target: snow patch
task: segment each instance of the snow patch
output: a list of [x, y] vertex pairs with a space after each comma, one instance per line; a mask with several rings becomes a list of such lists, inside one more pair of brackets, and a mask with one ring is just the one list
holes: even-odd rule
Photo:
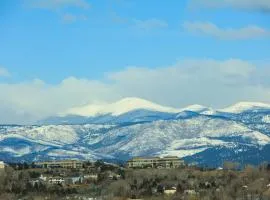
[[1, 149], [1, 151], [10, 153], [14, 154], [15, 157], [18, 157], [31, 153], [31, 150], [29, 146], [22, 148], [17, 148], [5, 147]]
[[270, 115], [267, 115], [263, 117], [262, 122], [266, 123], [270, 123]]
[[263, 103], [257, 102], [240, 102], [236, 104], [226, 108], [222, 109], [221, 109], [218, 111], [229, 113], [240, 113], [246, 111], [253, 110], [270, 109], [270, 104]]

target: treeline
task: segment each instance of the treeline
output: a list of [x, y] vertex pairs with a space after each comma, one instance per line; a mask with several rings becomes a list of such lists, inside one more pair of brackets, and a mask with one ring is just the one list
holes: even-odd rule
[[[39, 199], [44, 199], [44, 197], [51, 200], [60, 199], [72, 195], [88, 195], [98, 197], [102, 197], [102, 200], [109, 200], [118, 199], [125, 200], [129, 198], [133, 199], [156, 200], [246, 200], [270, 200], [270, 164], [263, 164], [257, 167], [248, 165], [241, 170], [238, 163], [228, 162], [224, 163], [223, 169], [206, 169], [195, 167], [186, 167], [179, 169], [125, 169], [115, 166], [111, 166], [99, 161], [94, 164], [94, 170], [98, 175], [98, 181], [89, 183], [81, 187], [67, 187], [60, 185], [49, 185], [45, 183], [38, 183], [31, 184], [28, 180], [36, 179], [42, 174], [49, 174], [53, 176], [57, 176], [63, 172], [72, 174], [81, 173], [88, 173], [88, 166], [92, 166], [92, 163], [88, 163], [83, 170], [76, 171], [64, 169], [52, 169], [48, 170], [42, 169], [31, 169], [31, 165], [22, 164], [18, 169], [18, 165], [11, 167], [9, 166], [0, 171], [0, 199], [8, 200], [19, 199]], [[107, 174], [116, 174], [121, 175], [121, 178], [114, 177], [108, 178]], [[167, 195], [166, 191], [172, 189], [176, 189], [175, 194]]]
[[[264, 164], [258, 167], [247, 166], [241, 170], [238, 170], [239, 166], [237, 163], [231, 163], [229, 162], [224, 165], [225, 169], [213, 170], [197, 168], [172, 169], [170, 170], [151, 169], [131, 170], [126, 171], [124, 180], [119, 180], [111, 183], [107, 189], [106, 194], [115, 196], [113, 198], [130, 198], [160, 200], [158, 199], [187, 200], [270, 200], [270, 165]], [[170, 196], [165, 194], [164, 190], [172, 188], [172, 186], [176, 188], [176, 193]]]

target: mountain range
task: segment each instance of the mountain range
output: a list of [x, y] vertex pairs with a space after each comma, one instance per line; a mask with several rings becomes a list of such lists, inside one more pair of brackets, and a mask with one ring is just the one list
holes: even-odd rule
[[221, 166], [225, 160], [236, 161], [242, 164], [258, 164], [264, 161], [270, 161], [270, 104], [251, 102], [241, 102], [223, 109], [214, 109], [199, 105], [194, 105], [179, 109], [175, 108], [162, 106], [140, 98], [126, 98], [111, 104], [94, 104], [72, 108], [67, 111], [40, 121], [35, 125], [0, 125], [0, 159], [8, 162], [15, 161], [30, 161], [57, 159], [67, 159], [74, 158], [90, 160], [96, 160], [100, 159], [123, 162], [135, 156], [177, 156], [183, 158], [188, 163], [214, 167]]

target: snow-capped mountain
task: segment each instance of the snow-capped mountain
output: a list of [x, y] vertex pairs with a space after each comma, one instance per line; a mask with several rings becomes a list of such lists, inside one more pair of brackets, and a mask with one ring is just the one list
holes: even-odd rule
[[57, 116], [53, 116], [38, 122], [39, 125], [45, 124], [49, 125], [64, 124], [80, 124], [93, 123], [97, 124], [104, 123], [119, 123], [117, 124], [126, 123], [131, 123], [146, 122], [160, 120], [168, 120], [177, 118], [179, 116], [184, 115], [188, 112], [199, 113], [214, 113], [213, 109], [203, 106], [195, 104], [196, 105], [191, 105], [181, 109], [164, 106], [142, 99], [138, 98], [126, 98], [119, 101], [113, 103], [107, 104], [91, 104], [84, 106], [72, 108], [62, 113]]
[[41, 125], [44, 124], [50, 125], [65, 124], [76, 124], [97, 123], [95, 124], [104, 123], [108, 123], [112, 124], [117, 123], [131, 123], [146, 122], [160, 120], [166, 120], [177, 119], [182, 117], [188, 115], [188, 116], [196, 114], [230, 117], [238, 114], [250, 111], [255, 112], [266, 110], [270, 110], [270, 104], [263, 103], [249, 102], [241, 102], [226, 108], [220, 109], [215, 109], [197, 104], [188, 106], [184, 108], [177, 108], [162, 106], [158, 104], [142, 99], [138, 98], [126, 98], [119, 101], [112, 103], [95, 104], [91, 104], [84, 106], [72, 108], [62, 113], [57, 116], [52, 116], [37, 123]]
[[211, 108], [208, 108], [208, 107], [197, 104], [193, 104], [195, 105], [191, 105], [184, 108], [180, 109], [180, 112], [187, 111], [195, 112], [200, 113], [205, 112], [211, 110]]
[[143, 99], [137, 98], [125, 98], [121, 100], [110, 104], [92, 104], [80, 107], [78, 107], [72, 108], [64, 113], [61, 114], [66, 115], [76, 115], [80, 116], [91, 117], [110, 114], [113, 116], [118, 116], [125, 113], [136, 110], [145, 110], [161, 112], [172, 113], [176, 113], [180, 111], [180, 109], [174, 109], [176, 108], [162, 106]]
[[267, 109], [270, 110], [270, 104], [263, 103], [257, 102], [240, 102], [236, 104], [223, 109], [218, 110], [221, 112], [230, 113], [234, 113], [236, 114], [248, 111], [254, 111], [263, 110]]
[[246, 163], [258, 164], [263, 161], [270, 161], [270, 110], [268, 104], [254, 103], [239, 103], [226, 109], [216, 110], [203, 106], [195, 105], [180, 109], [162, 106], [145, 100], [134, 98], [128, 98], [117, 102], [98, 107], [91, 109], [74, 108], [68, 115], [55, 117], [51, 122], [47, 118], [47, 122], [40, 125], [26, 126], [12, 126], [4, 125], [0, 126], [0, 160], [15, 161], [26, 161], [73, 158], [94, 160], [99, 159], [126, 160], [135, 156], [158, 156], [175, 155], [183, 158], [189, 162], [196, 162], [202, 165], [215, 166], [221, 165], [224, 160], [231, 160]]

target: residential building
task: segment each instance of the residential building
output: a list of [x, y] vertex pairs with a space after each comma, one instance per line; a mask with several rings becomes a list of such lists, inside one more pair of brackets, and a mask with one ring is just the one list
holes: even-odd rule
[[176, 188], [171, 188], [169, 189], [165, 189], [164, 192], [165, 195], [172, 195], [176, 193], [177, 192]]
[[4, 169], [5, 167], [5, 163], [2, 161], [0, 161], [0, 169]]
[[130, 168], [178, 168], [182, 166], [184, 166], [184, 161], [175, 156], [169, 156], [161, 158], [159, 157], [139, 158], [141, 157], [134, 158], [128, 161], [127, 163], [127, 167]]
[[88, 174], [84, 175], [84, 179], [94, 180], [98, 180], [98, 174], [93, 174], [95, 173], [91, 174]]
[[29, 182], [32, 186], [39, 185], [41, 182], [42, 181], [38, 178], [34, 178], [36, 179], [30, 179]]
[[53, 185], [54, 184], [61, 184], [65, 183], [65, 182], [64, 178], [60, 177], [51, 177], [48, 179], [48, 183]]
[[41, 174], [39, 178], [41, 181], [47, 181], [47, 177], [42, 174]]
[[108, 171], [108, 176], [107, 177], [111, 180], [115, 179], [116, 180], [120, 179], [121, 177], [121, 175], [120, 174], [116, 174], [116, 173], [110, 171], [109, 173]]
[[78, 176], [76, 177], [69, 177], [65, 178], [65, 184], [79, 184], [83, 183], [84, 179], [84, 177], [82, 176]]
[[36, 165], [43, 168], [68, 168], [79, 169], [83, 167], [83, 162], [76, 160], [63, 160], [59, 161], [55, 161], [39, 162], [35, 163], [35, 165]]

